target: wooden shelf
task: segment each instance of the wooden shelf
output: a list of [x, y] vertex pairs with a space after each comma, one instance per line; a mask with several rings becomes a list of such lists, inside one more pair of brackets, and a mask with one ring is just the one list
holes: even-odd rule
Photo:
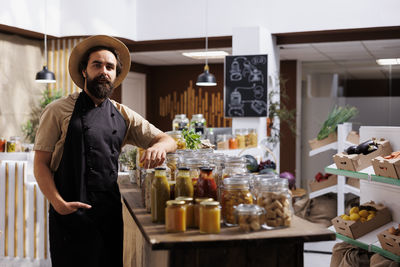
[[333, 149], [333, 150], [337, 150], [338, 148], [338, 142], [334, 142], [329, 144], [328, 144], [324, 146], [318, 148], [310, 151], [309, 154], [310, 157], [326, 151]]

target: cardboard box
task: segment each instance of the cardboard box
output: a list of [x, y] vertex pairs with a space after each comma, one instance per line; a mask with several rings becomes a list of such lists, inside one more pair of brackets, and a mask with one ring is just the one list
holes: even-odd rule
[[311, 150], [317, 149], [318, 148], [329, 144], [337, 141], [337, 135], [335, 131], [334, 133], [332, 133], [326, 138], [321, 140], [317, 140], [316, 138], [312, 140], [309, 140], [309, 144], [311, 148]]
[[371, 201], [360, 206], [362, 207], [366, 207], [368, 206], [376, 209], [376, 216], [370, 220], [365, 222], [358, 221], [344, 220], [339, 216], [331, 220], [337, 233], [351, 238], [356, 239], [391, 221], [392, 217], [390, 212], [388, 208], [382, 205], [378, 205]]
[[333, 159], [338, 169], [345, 170], [354, 171], [358, 171], [366, 168], [372, 164], [372, 159], [373, 159], [379, 156], [384, 156], [388, 155], [392, 153], [392, 149], [389, 140], [383, 140], [376, 142], [379, 144], [377, 150], [373, 152], [366, 155], [362, 154], [353, 154], [349, 155], [344, 152], [340, 152], [333, 156]]
[[388, 230], [386, 230], [378, 234], [378, 238], [382, 248], [392, 253], [400, 256], [400, 236], [394, 235], [389, 233]]
[[384, 158], [380, 156], [373, 159], [372, 160], [372, 165], [374, 169], [375, 175], [386, 177], [388, 177], [398, 179], [400, 178], [400, 158], [394, 159], [384, 159]]
[[351, 131], [348, 135], [346, 139], [346, 141], [347, 141], [353, 144], [358, 145], [359, 143], [360, 136], [359, 135], [356, 131]]
[[354, 187], [359, 189], [360, 187], [360, 179], [347, 177], [346, 181], [346, 185], [347, 184]]
[[317, 191], [337, 184], [337, 175], [332, 175], [328, 177], [328, 179], [319, 182], [315, 180], [314, 180], [309, 183], [309, 187], [311, 192]]

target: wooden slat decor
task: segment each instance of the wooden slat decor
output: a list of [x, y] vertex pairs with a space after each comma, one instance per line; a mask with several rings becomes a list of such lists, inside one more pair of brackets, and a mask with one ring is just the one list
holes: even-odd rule
[[220, 92], [208, 94], [207, 90], [203, 95], [203, 88], [193, 88], [193, 81], [190, 79], [188, 88], [182, 92], [178, 96], [177, 91], [172, 92], [165, 96], [159, 98], [160, 111], [159, 116], [166, 118], [172, 121], [176, 114], [185, 114], [190, 119], [193, 114], [203, 114], [207, 122], [207, 127], [231, 127], [231, 119], [227, 118], [224, 118], [223, 109], [223, 97]]

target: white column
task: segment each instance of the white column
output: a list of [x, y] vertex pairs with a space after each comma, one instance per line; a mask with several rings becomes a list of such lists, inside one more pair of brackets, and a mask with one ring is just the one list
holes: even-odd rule
[[[232, 49], [232, 55], [245, 55], [268, 54], [268, 93], [272, 90], [277, 91], [276, 97], [274, 101], [279, 101], [279, 50], [276, 44], [276, 39], [267, 29], [260, 27], [241, 27], [237, 28], [233, 28]], [[258, 138], [259, 142], [266, 137], [266, 117], [247, 117], [243, 118], [232, 118], [232, 130], [234, 134], [235, 129], [242, 128], [253, 128], [257, 129]], [[277, 170], [279, 173], [279, 142], [273, 152], [277, 159]], [[279, 120], [274, 120], [275, 126], [279, 127]]]

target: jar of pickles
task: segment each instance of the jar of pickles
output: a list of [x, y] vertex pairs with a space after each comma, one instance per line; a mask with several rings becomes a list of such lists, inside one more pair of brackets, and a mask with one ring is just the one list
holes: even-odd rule
[[245, 158], [236, 156], [230, 156], [225, 158], [224, 168], [222, 172], [223, 173], [222, 175], [223, 179], [229, 177], [230, 177], [235, 174], [246, 173], [248, 172], [246, 160]]
[[176, 179], [175, 192], [175, 197], [189, 197], [193, 198], [194, 194], [194, 189], [192, 179], [190, 175], [190, 169], [187, 167], [180, 167], [178, 171]]
[[222, 211], [222, 215], [224, 222], [227, 226], [235, 226], [235, 221], [234, 208], [240, 204], [253, 204], [253, 197], [250, 191], [249, 187], [249, 183], [247, 179], [237, 178], [227, 178], [223, 180], [223, 187], [221, 199]]
[[8, 140], [7, 143], [7, 152], [10, 153], [12, 152], [16, 152], [16, 144], [15, 140]]
[[185, 202], [186, 210], [186, 226], [187, 228], [192, 227], [190, 228], [195, 227], [194, 218], [194, 211], [193, 198], [191, 197], [178, 197], [174, 200], [184, 201]]
[[155, 168], [155, 172], [152, 184], [151, 191], [151, 209], [152, 221], [155, 222], [164, 223], [165, 219], [165, 207], [166, 203], [170, 198], [170, 187], [166, 175], [166, 169], [162, 167], [157, 167], [159, 168]]
[[200, 233], [207, 234], [216, 234], [220, 233], [221, 213], [221, 209], [218, 201], [204, 201], [200, 203], [200, 207], [199, 226]]
[[257, 205], [251, 204], [241, 204], [236, 207], [235, 212], [236, 224], [238, 224], [241, 231], [248, 232], [257, 231], [263, 228], [264, 224], [265, 212], [265, 210]]
[[202, 114], [193, 114], [193, 115], [190, 122], [190, 129], [195, 129], [193, 130], [197, 133], [200, 133], [202, 136], [205, 132], [206, 125], [206, 121]]
[[194, 227], [199, 227], [199, 223], [200, 209], [200, 203], [204, 201], [213, 201], [213, 198], [195, 198], [194, 211]]
[[170, 170], [170, 174], [171, 180], [175, 180], [176, 178], [178, 162], [179, 162], [179, 155], [175, 153], [168, 153], [166, 157], [166, 164], [169, 168]]
[[260, 186], [258, 190], [257, 203], [259, 206], [264, 208], [266, 212], [265, 217], [265, 222], [268, 228], [287, 227], [291, 225], [292, 213], [293, 215], [292, 206], [292, 201], [288, 186], [288, 180], [280, 178], [273, 178], [271, 179], [264, 179], [260, 181]]
[[184, 129], [188, 129], [189, 127], [189, 120], [186, 116], [186, 114], [176, 114], [174, 119], [172, 123], [172, 127], [173, 131], [180, 131]]
[[195, 190], [195, 197], [198, 198], [205, 197], [210, 198], [214, 198], [212, 199], [217, 200], [217, 186], [214, 179], [213, 174], [213, 169], [208, 167], [201, 167], [200, 169], [200, 173]]
[[184, 201], [174, 200], [170, 200], [166, 202], [165, 214], [166, 218], [165, 223], [166, 232], [174, 233], [177, 232], [185, 232], [186, 230], [186, 206]]

